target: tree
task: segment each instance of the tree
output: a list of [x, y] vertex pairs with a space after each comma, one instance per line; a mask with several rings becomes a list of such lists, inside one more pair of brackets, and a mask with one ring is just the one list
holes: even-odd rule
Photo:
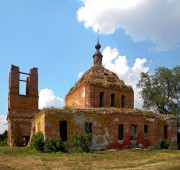
[[141, 78], [136, 86], [141, 89], [140, 93], [143, 100], [143, 108], [154, 110], [159, 113], [169, 114], [170, 113], [180, 116], [180, 66], [177, 66], [172, 69], [169, 69], [164, 67], [160, 67], [155, 70], [155, 75], [151, 75], [148, 73], [141, 72]]

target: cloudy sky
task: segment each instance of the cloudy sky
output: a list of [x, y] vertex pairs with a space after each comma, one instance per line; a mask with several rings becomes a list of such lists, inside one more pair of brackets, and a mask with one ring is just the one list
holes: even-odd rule
[[[180, 64], [180, 0], [66, 0], [62, 1], [58, 0], [30, 0], [26, 1], [22, 0], [0, 0], [0, 134], [7, 128], [6, 122], [8, 93], [8, 78], [11, 65], [12, 64], [20, 67], [20, 71], [27, 72], [34, 67], [38, 67], [39, 79], [39, 108], [48, 107], [63, 107], [64, 103], [64, 98], [69, 90], [82, 75], [86, 71], [91, 67], [93, 62], [92, 57], [95, 51], [94, 46], [97, 40], [97, 30], [99, 29], [99, 36], [103, 58], [103, 65], [112, 71], [116, 72], [120, 79], [124, 80], [127, 84], [133, 86], [135, 93], [135, 108], [141, 108], [142, 102], [139, 98], [136, 84], [139, 79], [139, 73], [148, 71], [153, 75], [155, 68], [163, 66], [170, 68]], [[25, 88], [22, 83], [20, 90], [23, 95]]]

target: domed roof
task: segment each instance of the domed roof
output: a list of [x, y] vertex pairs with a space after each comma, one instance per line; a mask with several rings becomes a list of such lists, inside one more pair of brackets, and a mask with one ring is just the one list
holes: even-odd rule
[[71, 94], [74, 91], [83, 84], [86, 83], [90, 83], [92, 85], [99, 85], [105, 87], [112, 87], [120, 89], [120, 88], [123, 89], [131, 90], [133, 88], [130, 86], [125, 85], [124, 81], [119, 79], [119, 77], [113, 72], [112, 72], [105, 68], [101, 65], [94, 65], [84, 74], [83, 75], [75, 85], [70, 91]]

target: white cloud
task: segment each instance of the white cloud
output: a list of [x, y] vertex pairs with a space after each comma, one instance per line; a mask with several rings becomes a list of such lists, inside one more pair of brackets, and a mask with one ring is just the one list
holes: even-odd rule
[[2, 115], [0, 115], [0, 134], [2, 134], [6, 129], [7, 131], [7, 125], [6, 116]]
[[180, 43], [180, 32], [179, 34], [180, 26], [180, 0], [119, 0], [82, 0], [83, 5], [77, 12], [77, 17], [79, 22], [83, 22], [86, 28], [91, 26], [96, 32], [98, 27], [100, 29], [100, 33], [106, 34], [110, 34], [115, 32], [115, 30], [120, 28], [124, 29], [125, 33], [130, 36], [133, 40], [138, 42], [140, 41], [149, 40], [153, 42], [156, 50], [167, 50], [174, 47], [178, 46]]
[[[109, 62], [103, 62], [105, 67], [110, 70], [116, 73], [120, 79], [124, 80], [126, 84], [130, 85], [133, 87], [134, 91], [135, 107], [142, 107], [142, 102], [139, 95], [139, 90], [141, 89], [137, 89], [136, 85], [138, 82], [140, 78], [140, 73], [143, 72], [147, 72], [149, 69], [150, 68], [145, 66], [145, 65], [147, 62], [146, 58], [136, 58], [134, 65], [131, 68], [128, 64], [128, 62], [126, 56], [120, 56], [117, 48], [111, 49], [111, 47], [107, 46], [103, 51], [103, 60], [104, 60]], [[116, 56], [114, 52], [114, 51], [116, 51]], [[108, 57], [109, 59], [109, 60], [107, 59]]]
[[41, 89], [39, 93], [39, 109], [41, 109], [49, 107], [57, 107], [59, 108], [64, 106], [64, 99], [54, 95], [54, 93], [51, 89], [45, 88], [43, 89]]
[[78, 79], [80, 79], [82, 77], [83, 73], [83, 71], [82, 71], [78, 73]]

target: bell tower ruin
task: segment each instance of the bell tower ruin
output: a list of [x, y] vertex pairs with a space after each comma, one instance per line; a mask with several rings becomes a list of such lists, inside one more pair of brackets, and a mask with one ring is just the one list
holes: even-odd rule
[[[11, 70], [9, 76], [9, 83], [8, 104], [8, 114], [7, 118], [8, 124], [8, 144], [10, 148], [17, 146], [24, 146], [28, 144], [30, 136], [31, 130], [31, 124], [34, 116], [38, 111], [38, 69], [36, 68], [32, 68], [29, 73], [19, 72], [19, 67], [12, 65], [11, 66]], [[20, 82], [25, 82], [26, 86], [25, 94], [20, 94]], [[27, 76], [26, 80], [20, 80], [20, 75], [22, 74]]]

